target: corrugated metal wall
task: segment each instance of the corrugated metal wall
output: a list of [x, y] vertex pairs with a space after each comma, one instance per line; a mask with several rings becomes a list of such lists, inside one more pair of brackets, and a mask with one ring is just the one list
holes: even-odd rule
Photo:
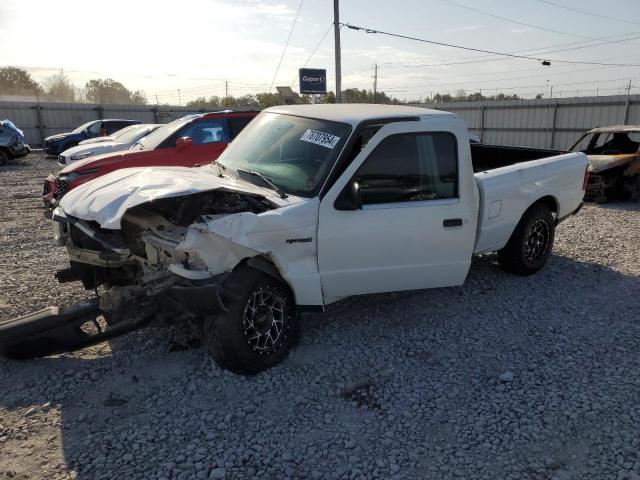
[[582, 97], [541, 100], [488, 101], [429, 104], [420, 104], [419, 106], [452, 112], [464, 119], [470, 129], [479, 135], [484, 143], [542, 148], [566, 149], [583, 133], [594, 127], [621, 124], [640, 124], [640, 95], [600, 97]]
[[[480, 135], [484, 143], [549, 148], [566, 149], [584, 132], [594, 127], [625, 123], [625, 114], [627, 124], [640, 124], [640, 95], [629, 96], [582, 97], [542, 100], [530, 100], [467, 102], [439, 104], [422, 104], [418, 106], [454, 112], [466, 121], [469, 129]], [[164, 123], [196, 111], [187, 107], [165, 106], [139, 106], [48, 103], [0, 102], [0, 119], [8, 118], [24, 131], [27, 142], [35, 146], [41, 145], [43, 137], [71, 130], [88, 121], [103, 118], [124, 118], [135, 119], [148, 123]]]

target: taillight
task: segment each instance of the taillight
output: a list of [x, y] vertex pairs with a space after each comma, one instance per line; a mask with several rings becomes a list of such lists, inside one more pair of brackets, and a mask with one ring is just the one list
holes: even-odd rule
[[589, 175], [588, 165], [587, 168], [585, 170], [582, 189], [584, 193], [586, 191], [588, 183]]

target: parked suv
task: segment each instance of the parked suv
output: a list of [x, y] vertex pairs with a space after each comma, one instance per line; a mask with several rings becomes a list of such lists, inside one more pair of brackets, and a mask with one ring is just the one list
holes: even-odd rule
[[9, 120], [0, 121], [0, 166], [6, 164], [9, 159], [18, 158], [27, 155], [30, 151], [30, 146], [24, 143], [24, 133], [19, 129]]
[[101, 136], [110, 135], [121, 129], [134, 124], [139, 124], [142, 122], [137, 120], [117, 119], [103, 119], [101, 120], [94, 120], [86, 123], [78, 127], [71, 132], [58, 134], [45, 138], [43, 147], [46, 154], [51, 155], [58, 155], [65, 150], [75, 146], [81, 141], [87, 139]]
[[240, 112], [224, 111], [218, 112], [188, 115], [165, 125], [159, 128], [131, 146], [129, 150], [100, 155], [75, 162], [64, 168], [56, 175], [50, 174], [45, 181], [43, 196], [45, 206], [55, 205], [69, 190], [112, 171], [130, 167], [159, 166], [182, 166], [191, 167], [207, 164], [217, 159], [231, 141], [257, 114], [257, 112]]

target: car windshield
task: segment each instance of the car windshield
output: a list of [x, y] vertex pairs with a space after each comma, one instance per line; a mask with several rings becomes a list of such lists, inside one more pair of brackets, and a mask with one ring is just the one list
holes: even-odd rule
[[609, 155], [638, 153], [640, 145], [640, 132], [596, 132], [586, 134], [573, 145], [570, 150], [583, 152], [589, 155]]
[[111, 138], [115, 141], [121, 141], [120, 138], [128, 134], [133, 131], [138, 129], [142, 127], [141, 126], [136, 124], [137, 125], [131, 125], [123, 128], [113, 133], [110, 137]]
[[166, 139], [191, 120], [200, 115], [189, 115], [173, 121], [160, 127], [134, 144], [131, 148], [139, 150], [152, 150], [156, 148]]
[[134, 125], [136, 126], [128, 127], [118, 132], [114, 137], [114, 141], [125, 144], [130, 144], [141, 138], [141, 135], [144, 135], [144, 132], [148, 132], [151, 127], [146, 126]]
[[81, 125], [72, 131], [72, 133], [81, 133], [86, 129], [96, 122], [96, 120], [92, 120], [94, 121], [91, 121]]
[[[331, 121], [265, 112], [256, 117], [238, 136], [221, 155], [217, 162], [228, 170], [244, 172], [256, 172], [266, 178], [285, 192], [307, 197], [313, 196], [319, 188], [349, 136], [351, 129], [350, 125]], [[257, 175], [242, 177], [255, 183], [262, 182]]]

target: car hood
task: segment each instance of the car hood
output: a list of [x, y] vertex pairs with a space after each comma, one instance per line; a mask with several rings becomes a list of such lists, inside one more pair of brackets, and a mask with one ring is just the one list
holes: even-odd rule
[[113, 141], [113, 137], [109, 136], [103, 136], [101, 137], [96, 137], [84, 140], [79, 143], [79, 145], [84, 145], [96, 143], [107, 142]]
[[639, 158], [640, 154], [632, 154], [599, 155], [588, 155], [589, 169], [590, 173], [597, 173], [619, 166], [623, 166], [629, 163], [636, 158]]
[[[154, 152], [154, 150], [143, 151], [135, 150], [130, 150], [126, 150], [117, 152], [108, 152], [93, 156], [82, 160], [76, 161], [62, 169], [59, 173], [64, 174], [87, 169], [96, 168], [108, 164], [117, 162], [122, 160], [129, 155], [140, 154], [144, 152]], [[101, 144], [98, 144], [91, 147], [96, 147]], [[82, 147], [89, 147], [89, 144]]]
[[50, 136], [46, 137], [45, 140], [46, 141], [53, 141], [60, 140], [68, 136], [73, 135], [77, 135], [70, 132], [66, 132], [68, 133], [63, 133]]
[[227, 174], [220, 178], [210, 165], [195, 168], [181, 167], [144, 168], [130, 168], [118, 170], [97, 178], [73, 189], [62, 198], [59, 207], [65, 214], [86, 221], [95, 221], [104, 229], [119, 229], [121, 219], [127, 210], [141, 204], [154, 200], [222, 189], [265, 196], [274, 204], [280, 207], [301, 202], [303, 198], [290, 195], [284, 200], [272, 190], [255, 185]]
[[95, 144], [85, 144], [76, 146], [66, 150], [61, 154], [65, 157], [70, 157], [76, 154], [90, 152], [92, 152], [92, 155], [97, 155], [103, 153], [111, 152], [119, 148], [126, 148], [126, 145], [116, 142], [110, 141], [112, 142], [102, 142]]

